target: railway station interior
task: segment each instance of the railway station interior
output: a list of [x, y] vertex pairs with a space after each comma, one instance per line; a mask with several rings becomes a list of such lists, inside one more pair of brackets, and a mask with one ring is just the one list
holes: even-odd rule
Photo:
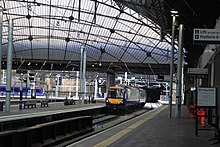
[[27, 147], [50, 146], [87, 147], [91, 146], [98, 147], [108, 146], [113, 147], [127, 147], [131, 146], [150, 147], [197, 147], [220, 146], [220, 124], [219, 120], [220, 106], [220, 80], [219, 75], [220, 51], [220, 0], [203, 1], [193, 0], [88, 0], [0, 0], [0, 147], [11, 147], [20, 146]]

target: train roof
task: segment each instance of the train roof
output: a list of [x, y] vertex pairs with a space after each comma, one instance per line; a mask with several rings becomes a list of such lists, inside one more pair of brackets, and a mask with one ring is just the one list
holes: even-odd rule
[[130, 89], [135, 88], [140, 89], [140, 87], [127, 86], [122, 84], [116, 84], [111, 86], [108, 88], [115, 89], [126, 89], [126, 88]]

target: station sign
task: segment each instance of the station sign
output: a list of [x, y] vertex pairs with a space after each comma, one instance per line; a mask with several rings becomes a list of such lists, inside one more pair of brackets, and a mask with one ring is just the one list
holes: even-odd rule
[[220, 29], [201, 29], [195, 28], [194, 31], [193, 38], [194, 44], [220, 44]]
[[216, 105], [216, 88], [209, 88], [203, 87], [199, 87], [197, 93], [198, 93], [197, 96], [197, 106], [200, 107], [215, 107]]
[[189, 74], [202, 75], [207, 75], [208, 73], [208, 69], [198, 68], [188, 68], [187, 74], [188, 73]]

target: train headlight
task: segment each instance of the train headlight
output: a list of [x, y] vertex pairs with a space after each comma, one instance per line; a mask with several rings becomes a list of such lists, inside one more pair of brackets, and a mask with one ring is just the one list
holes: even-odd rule
[[106, 102], [108, 103], [109, 101], [107, 98]]

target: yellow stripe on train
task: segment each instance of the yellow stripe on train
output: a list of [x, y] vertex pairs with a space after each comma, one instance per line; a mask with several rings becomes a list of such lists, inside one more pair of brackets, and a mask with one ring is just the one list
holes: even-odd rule
[[124, 99], [118, 99], [112, 98], [108, 98], [109, 103], [114, 104], [121, 104], [123, 100]]
[[125, 89], [122, 87], [116, 86], [112, 86], [108, 88], [111, 89], [123, 89], [121, 90]]

